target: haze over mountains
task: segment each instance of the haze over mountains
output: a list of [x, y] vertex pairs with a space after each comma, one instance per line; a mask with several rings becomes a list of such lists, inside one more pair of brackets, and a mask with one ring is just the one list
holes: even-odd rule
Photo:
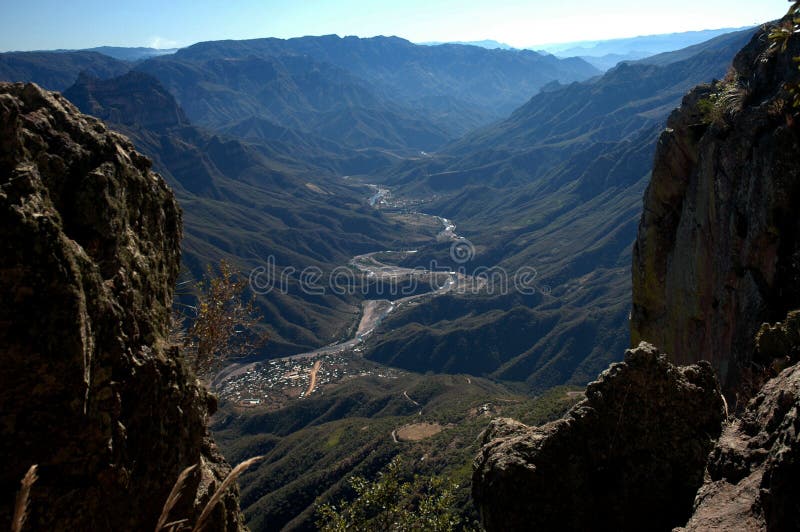
[[434, 42], [418, 43], [426, 45], [459, 44], [476, 46], [491, 49], [525, 49], [548, 53], [561, 58], [579, 57], [602, 71], [607, 70], [622, 61], [632, 61], [664, 53], [682, 49], [705, 42], [721, 35], [749, 29], [749, 26], [739, 28], [727, 28], [692, 31], [591, 41], [581, 41], [546, 44], [534, 44], [516, 47], [495, 40]]
[[421, 42], [416, 44], [433, 46], [445, 44], [455, 44], [476, 46], [489, 49], [506, 49], [508, 50], [516, 48], [505, 43], [490, 39], [475, 41], [439, 41]]
[[704, 42], [724, 34], [751, 29], [748, 27], [740, 28], [727, 28], [654, 35], [650, 35], [598, 41], [584, 41], [536, 46], [531, 48], [547, 52], [559, 57], [580, 57], [601, 70], [607, 70], [621, 61], [630, 60], [635, 60], [685, 48]]

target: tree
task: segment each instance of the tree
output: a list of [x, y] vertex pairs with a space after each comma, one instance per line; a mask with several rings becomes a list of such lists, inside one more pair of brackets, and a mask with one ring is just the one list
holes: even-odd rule
[[415, 531], [448, 532], [465, 529], [458, 514], [453, 509], [455, 486], [441, 478], [416, 476], [410, 482], [401, 480], [402, 461], [396, 457], [373, 483], [361, 477], [351, 477], [350, 483], [356, 494], [355, 500], [341, 502], [338, 506], [323, 504], [318, 509], [319, 519], [317, 526], [324, 532], [364, 532], [376, 530], [387, 531]]
[[[248, 283], [239, 277], [225, 260], [219, 262], [219, 274], [215, 273], [209, 264], [204, 280], [197, 284], [197, 305], [190, 308], [190, 326], [183, 333], [181, 342], [188, 359], [198, 376], [206, 378], [221, 367], [225, 361], [249, 355], [262, 346], [266, 340], [266, 334], [257, 332], [256, 326], [262, 319], [255, 307], [254, 296], [245, 301], [244, 293]], [[184, 316], [179, 316], [177, 321], [182, 324]]]

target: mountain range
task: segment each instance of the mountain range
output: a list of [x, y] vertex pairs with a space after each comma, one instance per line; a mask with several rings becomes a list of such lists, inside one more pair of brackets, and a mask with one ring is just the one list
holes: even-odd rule
[[[373, 117], [377, 112], [401, 114], [422, 121], [417, 126], [437, 129], [452, 139], [473, 128], [501, 118], [528, 99], [531, 94], [552, 81], [569, 82], [585, 79], [599, 72], [581, 59], [560, 59], [530, 51], [494, 50], [462, 45], [420, 46], [396, 37], [364, 38], [330, 36], [199, 43], [180, 50], [173, 55], [153, 59], [137, 67], [159, 79], [198, 124], [219, 127], [256, 116], [293, 128], [306, 122], [303, 116], [292, 116], [299, 106], [307, 107], [316, 119], [307, 130], [315, 131], [321, 125], [340, 123], [343, 129], [330, 132], [337, 134], [359, 129], [363, 115], [340, 117], [344, 109], [355, 115], [361, 108]], [[440, 146], [436, 137], [422, 137], [417, 144], [431, 150]]]
[[[396, 38], [360, 40], [318, 37], [316, 47], [329, 50], [326, 57], [310, 57], [304, 49], [314, 46], [315, 38], [282, 41], [275, 39], [239, 42], [202, 43], [175, 53], [132, 64], [92, 52], [0, 53], [0, 79], [33, 81], [52, 89], [65, 90], [69, 97], [84, 111], [99, 116], [132, 137], [175, 188], [186, 210], [185, 263], [193, 276], [201, 275], [206, 264], [228, 256], [246, 272], [275, 256], [279, 267], [319, 267], [327, 271], [347, 263], [352, 256], [381, 248], [412, 247], [436, 234], [437, 227], [408, 228], [365, 205], [366, 187], [341, 180], [342, 175], [371, 174], [394, 163], [399, 157], [438, 147], [455, 136], [430, 121], [421, 110], [412, 110], [385, 94], [404, 80], [379, 62], [380, 54], [395, 56], [395, 66], [405, 65], [407, 75], [425, 69], [450, 73], [451, 79], [467, 76], [466, 67], [454, 62], [454, 57], [482, 58], [496, 69], [482, 76], [486, 80], [509, 78], [505, 86], [526, 78], [532, 87], [555, 78], [567, 81], [596, 73], [582, 61], [562, 61], [532, 53], [489, 51], [460, 46], [424, 48]], [[309, 297], [295, 285], [290, 292], [261, 299], [261, 306], [271, 334], [270, 353], [283, 354], [305, 350], [339, 339], [357, 320], [360, 295]], [[471, 124], [476, 113], [467, 110], [470, 106], [453, 104], [455, 91], [464, 92], [463, 82], [451, 88], [444, 82], [428, 88], [427, 97], [444, 113], [452, 111]], [[337, 52], [339, 64], [362, 65], [352, 73], [331, 62]], [[384, 81], [358, 77], [374, 69]], [[513, 96], [496, 100], [513, 107]]]
[[[346, 264], [353, 255], [382, 249], [421, 248], [404, 266], [448, 261], [448, 243], [430, 244], [438, 228], [407, 224], [402, 212], [379, 212], [363, 203], [368, 191], [358, 180], [342, 180], [341, 175], [364, 174], [429, 212], [455, 220], [459, 232], [473, 243], [476, 253], [469, 267], [533, 268], [546, 294], [447, 294], [424, 306], [411, 306], [391, 315], [382, 325], [383, 333], [367, 344], [367, 354], [375, 360], [418, 371], [469, 372], [501, 379], [524, 380], [535, 390], [566, 382], [581, 383], [605, 366], [627, 342], [630, 248], [658, 129], [687, 88], [725, 75], [731, 56], [750, 38], [751, 30], [726, 34], [698, 46], [617, 66], [603, 76], [579, 82], [569, 80], [595, 72], [583, 62], [561, 60], [527, 51], [488, 50], [463, 45], [417, 46], [397, 38], [342, 39], [335, 36], [202, 43], [136, 64], [129, 74], [109, 79], [127, 64], [90, 52], [0, 55], [3, 77], [26, 76], [43, 83], [62, 82], [67, 72], [94, 58], [94, 75], [84, 74], [66, 93], [83, 111], [98, 115], [131, 136], [175, 187], [186, 211], [186, 263], [194, 276], [202, 273], [204, 264], [226, 257], [237, 260], [245, 272], [275, 255], [279, 266], [333, 268]], [[260, 299], [273, 338], [270, 354], [286, 354], [324, 345], [344, 336], [356, 324], [360, 295], [313, 297], [296, 290]], [[549, 78], [540, 92], [504, 119], [458, 138], [436, 125], [435, 115], [421, 112], [425, 103], [462, 101], [479, 100], [501, 80], [507, 87], [524, 78], [529, 92]], [[520, 96], [505, 95], [483, 103], [487, 114], [498, 113]], [[420, 80], [426, 70], [439, 73], [424, 85]], [[510, 335], [524, 322], [526, 334]]]
[[[173, 187], [185, 211], [184, 263], [190, 277], [202, 275], [207, 264], [225, 257], [245, 272], [266, 264], [272, 256], [279, 271], [288, 266], [331, 269], [334, 265], [345, 264], [352, 256], [370, 251], [389, 242], [409, 246], [431, 237], [406, 230], [362, 202], [366, 187], [349, 184], [309, 162], [287, 156], [279, 145], [265, 145], [245, 142], [215, 134], [192, 125], [171, 94], [149, 75], [133, 71], [120, 77], [103, 80], [83, 76], [64, 94], [81, 109], [105, 120], [134, 140], [139, 148], [153, 158], [156, 167]], [[332, 342], [356, 319], [358, 300], [349, 294], [313, 296], [304, 293], [295, 279], [286, 291], [276, 291], [261, 300], [261, 309], [270, 328], [270, 353], [285, 354]]]
[[[753, 36], [749, 30], [719, 37], [686, 59], [680, 53], [639, 63], [624, 63], [597, 79], [543, 91], [503, 121], [472, 133], [438, 151], [433, 157], [395, 165], [383, 180], [401, 195], [436, 198], [424, 207], [456, 221], [460, 232], [475, 246], [475, 256], [468, 268], [499, 266], [512, 273], [525, 266], [538, 272], [537, 282], [549, 289], [548, 295], [446, 295], [436, 299], [436, 309], [413, 307], [391, 316], [385, 326], [389, 332], [368, 345], [370, 358], [413, 370], [472, 371], [503, 379], [526, 380], [535, 390], [566, 382], [581, 383], [604, 367], [628, 344], [627, 324], [630, 286], [630, 251], [640, 213], [641, 197], [648, 181], [656, 140], [666, 118], [690, 87], [725, 75], [732, 57]], [[447, 261], [447, 250], [433, 246], [413, 258]], [[482, 345], [494, 346], [491, 356], [474, 357]]]
[[750, 29], [756, 31], [751, 27], [727, 28], [653, 35], [595, 41], [584, 41], [545, 45], [534, 48], [553, 54], [558, 57], [580, 57], [601, 70], [606, 70], [625, 60], [636, 60], [667, 52], [684, 49], [694, 45], [702, 43], [722, 35]]
[[475, 46], [490, 49], [514, 49], [516, 48], [505, 43], [489, 39], [484, 40], [474, 41], [437, 41], [421, 42], [416, 44], [432, 46], [447, 44], [454, 44]]
[[[698, 46], [617, 65], [603, 75], [582, 59], [563, 59], [534, 52], [457, 45], [419, 46], [398, 38], [344, 39], [334, 36], [209, 42], [133, 63], [90, 52], [0, 54], [0, 79], [31, 80], [61, 91], [84, 112], [97, 116], [131, 138], [173, 188], [184, 212], [183, 284], [201, 276], [206, 265], [225, 257], [245, 274], [274, 256], [278, 268], [311, 266], [327, 273], [359, 255], [382, 250], [414, 249], [395, 265], [410, 268], [434, 264], [471, 274], [479, 267], [534, 272], [535, 288], [531, 293], [451, 290], [420, 304], [402, 306], [377, 323], [375, 332], [360, 346], [372, 375], [343, 380], [305, 401], [295, 401], [275, 412], [243, 412], [227, 402], [213, 425], [230, 460], [267, 452], [269, 460], [243, 478], [243, 505], [255, 529], [312, 527], [314, 496], [333, 498], [347, 492], [344, 479], [354, 472], [375, 472], [396, 454], [429, 460], [431, 472], [448, 469], [465, 479], [484, 412], [519, 415], [531, 409], [530, 423], [551, 418], [568, 405], [562, 388], [536, 407], [529, 396], [561, 384], [584, 384], [627, 348], [631, 252], [659, 131], [687, 88], [725, 76], [733, 54], [753, 36], [747, 30], [726, 34]], [[308, 294], [294, 275], [286, 291], [274, 291], [257, 299], [271, 338], [259, 360], [308, 351], [354, 336], [365, 294]], [[389, 439], [393, 430], [415, 423], [414, 419], [443, 426], [442, 436], [399, 446]], [[418, 213], [445, 217], [466, 241], [441, 238], [441, 222]], [[393, 200], [378, 209], [367, 201], [377, 187], [388, 189]], [[451, 250], [457, 242], [471, 245], [470, 261], [457, 261]], [[375, 377], [387, 365], [401, 369], [399, 375]]]

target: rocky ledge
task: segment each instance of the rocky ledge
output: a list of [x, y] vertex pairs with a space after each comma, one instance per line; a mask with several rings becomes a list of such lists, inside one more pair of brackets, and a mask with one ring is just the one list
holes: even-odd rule
[[691, 512], [695, 493], [702, 483], [707, 456], [720, 432], [725, 415], [724, 403], [711, 367], [707, 362], [680, 368], [672, 365], [666, 356], [649, 344], [642, 343], [638, 348], [625, 352], [625, 362], [614, 364], [587, 387], [585, 400], [576, 405], [564, 418], [540, 427], [528, 427], [512, 420], [494, 420], [483, 436], [483, 447], [474, 465], [473, 494], [486, 530], [597, 530], [600, 526], [605, 530], [668, 530], [685, 523]]
[[[800, 530], [800, 400], [800, 365], [796, 364], [785, 369], [766, 383], [759, 393], [751, 400], [743, 414], [726, 426], [709, 459], [706, 482], [699, 490], [695, 503], [695, 513], [684, 529], [694, 531], [717, 530]], [[793, 312], [783, 323], [763, 327], [758, 340], [764, 341], [765, 330], [769, 332], [770, 347], [782, 346], [788, 359], [798, 360], [794, 356], [800, 346], [800, 325], [797, 312]]]

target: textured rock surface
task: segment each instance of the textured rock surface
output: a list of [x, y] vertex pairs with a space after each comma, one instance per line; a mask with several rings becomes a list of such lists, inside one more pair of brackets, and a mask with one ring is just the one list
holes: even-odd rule
[[756, 336], [756, 352], [758, 360], [771, 361], [770, 370], [779, 371], [795, 363], [800, 361], [800, 311], [791, 311], [783, 321], [775, 324], [763, 323]]
[[695, 493], [701, 484], [707, 456], [720, 432], [724, 414], [724, 404], [711, 366], [707, 363], [678, 368], [654, 347], [643, 343], [637, 349], [626, 351], [625, 362], [614, 364], [586, 388], [587, 397], [562, 419], [534, 429], [508, 419], [495, 420], [484, 434], [482, 451], [476, 459], [473, 480], [473, 493], [486, 530], [666, 530], [685, 523], [690, 514]]
[[800, 364], [786, 369], [765, 385], [761, 391], [749, 404], [743, 415], [726, 427], [710, 458], [708, 466], [708, 479], [698, 493], [695, 512], [685, 529], [695, 531], [718, 530], [800, 530], [800, 405]]
[[[108, 131], [99, 121], [82, 115], [61, 96], [40, 90], [36, 85], [4, 84], [0, 84], [0, 395], [0, 528], [8, 529], [11, 507], [20, 480], [30, 465], [39, 464], [39, 478], [31, 492], [29, 528], [39, 530], [152, 530], [174, 481], [184, 467], [202, 462], [173, 518], [192, 517], [229, 469], [206, 432], [205, 417], [214, 400], [200, 389], [165, 342], [172, 291], [179, 267], [180, 212], [170, 190], [124, 137]], [[240, 529], [237, 495], [231, 492], [216, 512], [214, 530]], [[190, 497], [200, 485], [196, 501]]]
[[[750, 372], [758, 371], [770, 362], [753, 360], [755, 334], [763, 322], [781, 320], [790, 309], [800, 307], [800, 217], [796, 216], [800, 197], [800, 134], [784, 83], [800, 77], [792, 57], [800, 54], [800, 39], [792, 39], [788, 51], [770, 50], [766, 30], [762, 30], [737, 56], [728, 79], [715, 87], [699, 87], [686, 96], [680, 109], [674, 112], [658, 144], [652, 179], [645, 196], [644, 210], [634, 251], [633, 276], [632, 346], [643, 340], [659, 346], [680, 365], [708, 359], [716, 369], [726, 391], [737, 391]], [[710, 123], [699, 102], [716, 92], [727, 92], [727, 118]]]

